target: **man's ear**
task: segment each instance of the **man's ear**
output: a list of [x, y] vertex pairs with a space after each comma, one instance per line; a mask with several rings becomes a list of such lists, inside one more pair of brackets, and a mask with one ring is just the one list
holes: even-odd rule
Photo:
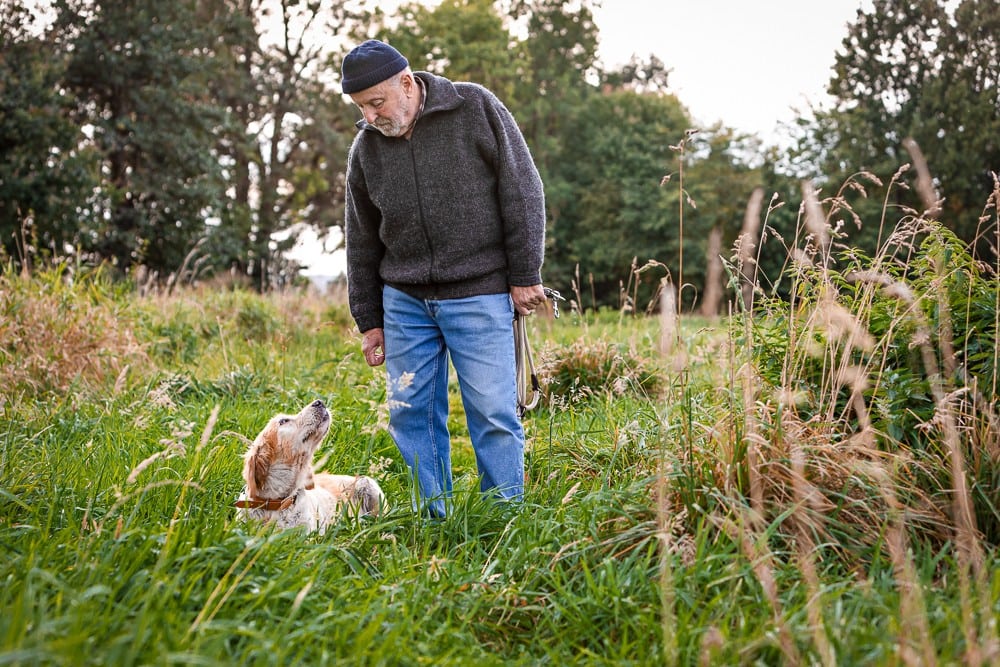
[[400, 79], [400, 83], [403, 93], [408, 97], [412, 96], [417, 87], [414, 79], [414, 75], [410, 72], [405, 72]]

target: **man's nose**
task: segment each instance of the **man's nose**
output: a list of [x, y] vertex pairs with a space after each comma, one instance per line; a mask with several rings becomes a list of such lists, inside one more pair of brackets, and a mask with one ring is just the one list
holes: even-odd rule
[[377, 111], [373, 109], [363, 112], [366, 122], [373, 125], [378, 115]]

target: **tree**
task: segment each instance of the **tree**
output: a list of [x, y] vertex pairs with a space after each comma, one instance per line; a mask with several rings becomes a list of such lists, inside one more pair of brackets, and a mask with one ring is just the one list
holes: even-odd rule
[[[683, 135], [691, 120], [674, 96], [619, 90], [589, 96], [587, 104], [577, 107], [564, 118], [561, 134], [576, 140], [564, 143], [550, 173], [559, 174], [545, 183], [550, 217], [545, 272], [548, 279], [566, 290], [579, 271], [586, 279], [599, 305], [619, 305], [621, 287], [630, 282], [633, 258], [642, 266], [650, 259], [670, 267], [676, 277], [677, 221], [677, 191], [659, 186], [663, 177], [675, 162], [675, 155], [670, 147]], [[639, 308], [648, 300], [654, 285], [641, 289]], [[657, 277], [650, 274], [645, 277], [655, 284]]]
[[354, 114], [335, 89], [336, 63], [329, 38], [345, 36], [355, 19], [346, 2], [335, 0], [203, 0], [203, 10], [216, 21], [226, 21], [227, 29], [220, 33], [217, 58], [224, 64], [225, 75], [210, 83], [215, 96], [225, 105], [232, 121], [218, 137], [218, 145], [231, 185], [223, 214], [230, 237], [246, 251], [229, 257], [229, 263], [248, 275], [260, 290], [294, 279], [299, 267], [285, 258], [284, 253], [296, 243], [298, 232], [309, 226], [323, 234], [342, 226], [346, 155], [353, 132]]
[[[256, 112], [247, 129], [253, 137], [253, 151], [248, 155], [260, 198], [253, 210], [252, 248], [255, 261], [252, 271], [256, 283], [265, 286], [273, 279], [265, 261], [279, 256], [295, 242], [295, 229], [302, 225], [311, 225], [325, 231], [343, 225], [344, 168], [353, 130], [354, 116], [333, 87], [336, 74], [328, 49], [329, 37], [343, 34], [350, 24], [351, 14], [342, 0], [322, 0], [307, 2], [280, 0], [271, 11], [257, 13], [271, 16], [274, 24], [272, 45], [263, 45], [251, 71], [261, 94], [254, 107]], [[291, 232], [283, 245], [274, 246], [277, 232]]]
[[523, 70], [520, 48], [504, 25], [502, 17], [496, 12], [492, 0], [445, 0], [433, 8], [421, 4], [411, 3], [400, 8], [398, 20], [392, 29], [381, 29], [379, 37], [389, 42], [408, 58], [413, 69], [424, 70], [456, 80], [476, 82], [485, 86], [493, 92], [511, 108], [517, 108], [518, 81]]
[[[853, 173], [868, 169], [887, 183], [899, 166], [912, 160], [903, 147], [903, 139], [913, 138], [922, 149], [945, 202], [940, 218], [965, 240], [973, 240], [981, 212], [993, 187], [990, 172], [1000, 170], [1000, 4], [995, 0], [964, 0], [955, 6], [934, 1], [875, 0], [871, 12], [859, 11], [844, 40], [828, 90], [837, 100], [831, 109], [820, 109], [815, 122], [807, 126], [806, 159], [817, 165], [831, 190]], [[921, 208], [914, 191], [894, 189], [895, 204], [917, 209]], [[857, 202], [864, 219], [878, 219], [880, 202]], [[863, 230], [857, 241], [871, 250], [876, 229]]]
[[[633, 259], [642, 266], [651, 259], [658, 270], [643, 272], [637, 291], [628, 294], [641, 308], [649, 301], [667, 267], [676, 279], [679, 259], [678, 209], [682, 195], [671, 186], [660, 187], [664, 174], [675, 168], [677, 156], [672, 149], [690, 126], [688, 114], [668, 87], [669, 68], [652, 56], [647, 62], [635, 58], [619, 71], [601, 71], [596, 59], [597, 32], [588, 3], [559, 0], [516, 0], [494, 4], [485, 0], [446, 0], [434, 8], [413, 4], [403, 7], [400, 21], [377, 33], [409, 56], [412, 65], [454, 78], [471, 79], [500, 92], [521, 126], [545, 183], [548, 223], [545, 281], [567, 291], [580, 270], [589, 284], [579, 287], [594, 295], [598, 305], [619, 306], [622, 287], [633, 281]], [[703, 178], [692, 186], [708, 207], [686, 210], [692, 228], [683, 245], [690, 251], [691, 279], [704, 279], [705, 242], [714, 226], [729, 245], [738, 232], [755, 173], [740, 160], [739, 147], [748, 152], [747, 140], [718, 129], [701, 135], [696, 153], [683, 157], [688, 167], [702, 163], [696, 170]]]
[[63, 61], [55, 57], [42, 36], [42, 29], [32, 10], [18, 3], [5, 0], [0, 4], [3, 48], [0, 52], [0, 233], [3, 251], [16, 261], [29, 260], [31, 254], [43, 248], [59, 256], [76, 243], [79, 216], [92, 191], [96, 169], [93, 154], [83, 146], [84, 136], [69, 117], [74, 101], [61, 87]]
[[[163, 278], [193, 260], [202, 274], [227, 269], [251, 276], [261, 290], [294, 278], [298, 267], [282, 255], [305, 225], [326, 231], [343, 225], [343, 173], [354, 115], [337, 90], [329, 36], [341, 34], [352, 16], [338, 0], [54, 0], [55, 19], [44, 34], [26, 30], [28, 11], [2, 0], [5, 46], [1, 69], [3, 116], [0, 127], [5, 172], [0, 188], [0, 209], [7, 251], [22, 228], [62, 254], [71, 243], [95, 262], [108, 261], [124, 272], [139, 264]], [[89, 172], [78, 165], [85, 157], [91, 157]], [[71, 191], [70, 175], [82, 183]], [[91, 173], [93, 182], [79, 180]]]
[[86, 218], [92, 223], [81, 237], [81, 246], [124, 270], [140, 263], [163, 274], [178, 269], [191, 249], [206, 233], [205, 220], [217, 216], [225, 188], [219, 163], [213, 151], [213, 136], [225, 118], [207, 94], [207, 82], [216, 76], [211, 55], [212, 27], [197, 23], [192, 0], [132, 0], [125, 2], [106, 0], [61, 0], [56, 3], [55, 44], [68, 55], [64, 84], [77, 98], [75, 118], [80, 127], [86, 129], [101, 160], [102, 190]]
[[602, 73], [603, 85], [613, 88], [626, 88], [645, 93], [662, 93], [666, 94], [670, 92], [668, 81], [671, 70], [666, 67], [664, 63], [652, 54], [646, 61], [633, 54], [629, 62], [616, 71], [607, 71]]
[[596, 67], [599, 30], [595, 24], [589, 0], [510, 0], [507, 12], [513, 27], [522, 26], [528, 38], [521, 41], [524, 57], [524, 70], [518, 73], [520, 84], [515, 95], [517, 117], [527, 140], [533, 151], [545, 183], [561, 179], [556, 161], [562, 147], [577, 141], [579, 137], [565, 134], [566, 120], [574, 111], [585, 105], [588, 98], [598, 90], [587, 78], [590, 73], [599, 78]]
[[684, 181], [685, 194], [692, 204], [685, 212], [684, 282], [702, 289], [697, 295], [689, 290], [682, 292], [681, 304], [692, 306], [711, 290], [706, 283], [710, 276], [708, 264], [718, 258], [708, 256], [710, 240], [717, 234], [721, 245], [721, 256], [727, 260], [731, 258], [734, 245], [742, 229], [747, 206], [754, 191], [762, 185], [762, 169], [752, 163], [759, 162], [760, 144], [758, 140], [719, 125], [693, 134], [691, 144], [692, 159], [687, 168]]

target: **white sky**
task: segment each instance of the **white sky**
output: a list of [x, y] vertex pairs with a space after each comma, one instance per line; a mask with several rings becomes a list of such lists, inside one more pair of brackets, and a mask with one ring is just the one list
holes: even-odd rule
[[[717, 123], [759, 136], [769, 145], [780, 141], [779, 123], [791, 121], [808, 108], [807, 102], [822, 103], [838, 50], [860, 6], [870, 11], [870, 0], [605, 0], [593, 13], [600, 32], [599, 56], [607, 69], [625, 64], [634, 53], [644, 60], [654, 53], [671, 72], [667, 83], [700, 126]], [[314, 265], [304, 273], [311, 275], [328, 275], [343, 272], [343, 252], [315, 256], [319, 244], [312, 235], [305, 235], [296, 258]]]
[[794, 107], [803, 112], [807, 109], [806, 101], [822, 102], [838, 49], [860, 6], [870, 9], [868, 0], [607, 0], [594, 12], [601, 38], [599, 51], [605, 66], [612, 68], [625, 63], [633, 53], [644, 59], [652, 52], [671, 70], [668, 84], [699, 124], [708, 125], [720, 120], [724, 125], [759, 135], [769, 143], [777, 137], [776, 123], [795, 119]]

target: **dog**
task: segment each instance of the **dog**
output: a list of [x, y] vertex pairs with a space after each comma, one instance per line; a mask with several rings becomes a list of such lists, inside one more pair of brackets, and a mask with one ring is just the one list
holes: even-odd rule
[[256, 438], [244, 457], [243, 476], [246, 485], [235, 505], [241, 518], [272, 522], [279, 528], [305, 526], [308, 532], [318, 531], [322, 535], [328, 526], [339, 517], [344, 509], [356, 516], [378, 516], [386, 499], [377, 481], [367, 476], [338, 475], [314, 472], [312, 466], [313, 455], [329, 430], [331, 422], [330, 412], [321, 400], [315, 400], [296, 415], [279, 414], [272, 418]]

